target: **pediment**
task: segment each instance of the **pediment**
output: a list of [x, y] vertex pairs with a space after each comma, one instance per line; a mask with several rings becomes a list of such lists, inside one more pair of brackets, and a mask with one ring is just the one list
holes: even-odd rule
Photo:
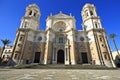
[[55, 18], [72, 18], [72, 16], [67, 15], [60, 12], [60, 13], [53, 16]]

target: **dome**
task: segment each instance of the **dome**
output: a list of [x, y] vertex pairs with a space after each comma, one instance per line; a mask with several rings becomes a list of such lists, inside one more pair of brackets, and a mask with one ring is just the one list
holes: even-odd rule
[[35, 8], [39, 9], [39, 7], [35, 4], [32, 4], [28, 5], [29, 6], [25, 9], [33, 8]]
[[35, 10], [39, 13], [40, 13], [40, 11], [39, 7], [35, 4], [31, 4], [27, 6], [26, 11]]
[[93, 4], [87, 3], [83, 6], [83, 9], [90, 7], [95, 7]]

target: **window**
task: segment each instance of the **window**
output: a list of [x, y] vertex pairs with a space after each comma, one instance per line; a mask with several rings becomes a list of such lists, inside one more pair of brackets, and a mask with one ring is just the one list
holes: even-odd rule
[[29, 64], [29, 60], [26, 60], [26, 64]]
[[7, 54], [7, 58], [10, 58], [9, 54], [8, 56]]
[[91, 10], [90, 13], [91, 17], [93, 14], [93, 12]]
[[42, 39], [41, 35], [39, 38], [38, 36], [38, 41], [41, 41]]
[[34, 13], [34, 17], [36, 17], [36, 13]]
[[19, 40], [20, 41], [22, 41], [22, 37], [23, 39], [22, 35]]
[[80, 37], [80, 41], [84, 41], [84, 37]]
[[98, 30], [99, 33], [102, 33], [100, 32], [102, 31]]
[[17, 59], [17, 54], [15, 54], [14, 59]]
[[101, 43], [102, 42], [102, 38], [100, 38]]
[[3, 58], [5, 58], [5, 55], [3, 55]]
[[95, 22], [95, 27], [98, 28], [97, 22], [96, 24]]
[[19, 44], [17, 45], [20, 47], [23, 45]]
[[10, 52], [12, 50], [7, 51]]
[[7, 52], [7, 50], [4, 51]]
[[104, 47], [104, 44], [102, 44], [102, 47]]
[[60, 37], [59, 39], [59, 43], [63, 43], [63, 37]]
[[29, 15], [32, 15], [32, 11], [31, 12], [30, 10]]
[[107, 55], [105, 53], [104, 56], [105, 60], [107, 60]]
[[103, 43], [102, 46], [103, 47], [105, 48], [105, 45]]

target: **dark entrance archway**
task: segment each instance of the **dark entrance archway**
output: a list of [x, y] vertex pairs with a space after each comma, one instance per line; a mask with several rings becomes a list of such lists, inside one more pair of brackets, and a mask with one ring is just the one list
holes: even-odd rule
[[64, 51], [63, 50], [59, 50], [57, 54], [57, 63], [60, 64], [64, 64]]
[[34, 64], [35, 63], [39, 63], [40, 59], [40, 54], [42, 53], [38, 52], [35, 52]]
[[88, 63], [88, 59], [87, 54], [88, 53], [85, 52], [81, 53], [82, 59], [82, 63]]

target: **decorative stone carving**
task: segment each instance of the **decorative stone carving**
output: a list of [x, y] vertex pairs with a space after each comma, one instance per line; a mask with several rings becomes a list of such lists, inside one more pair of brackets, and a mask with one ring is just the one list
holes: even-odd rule
[[38, 41], [41, 41], [42, 39], [41, 35], [39, 38], [38, 36]]
[[84, 41], [84, 37], [80, 37], [80, 41]]
[[54, 24], [54, 26], [55, 31], [61, 31], [59, 30], [65, 31], [66, 27], [66, 26], [65, 22], [61, 21], [57, 22]]

